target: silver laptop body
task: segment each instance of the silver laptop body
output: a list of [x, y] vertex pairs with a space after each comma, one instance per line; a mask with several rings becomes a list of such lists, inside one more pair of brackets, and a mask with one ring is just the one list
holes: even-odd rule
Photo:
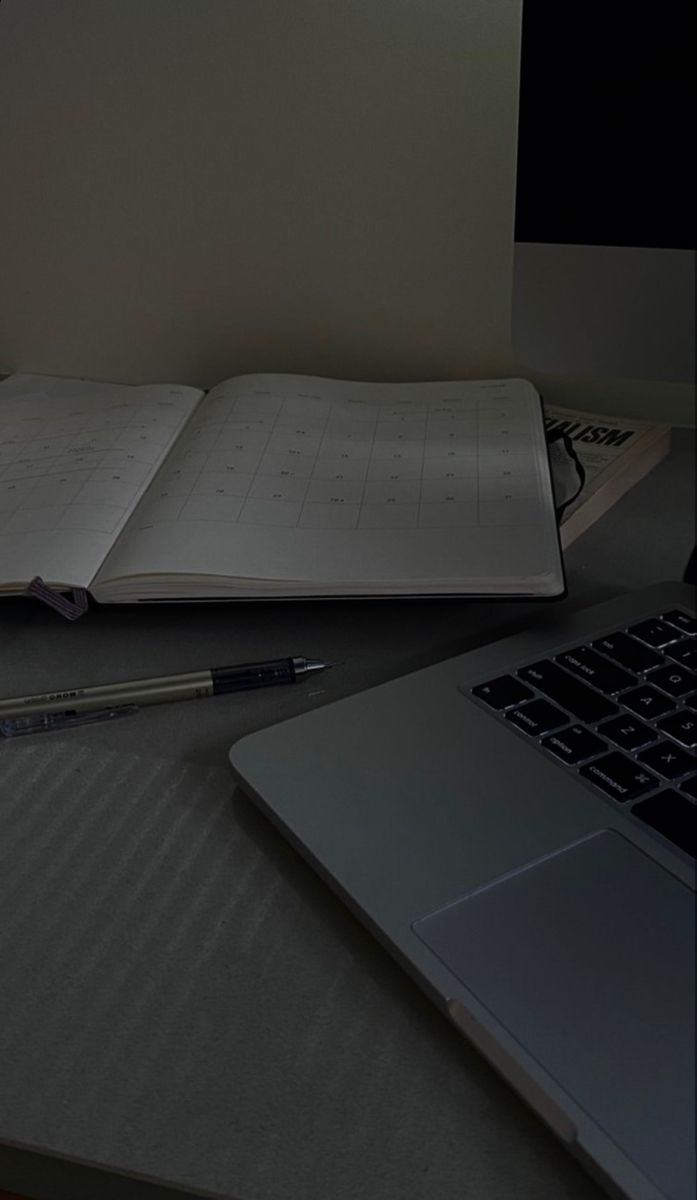
[[[695, 863], [689, 852], [633, 814], [634, 801], [605, 794], [604, 755], [595, 754], [595, 774], [557, 759], [541, 736], [510, 720], [511, 707], [491, 708], [481, 684], [504, 677], [529, 680], [531, 665], [672, 611], [694, 614], [694, 589], [682, 584], [662, 584], [572, 615], [550, 611], [546, 628], [500, 641], [245, 737], [231, 748], [231, 763], [236, 778], [251, 797], [428, 994], [610, 1191], [645, 1200], [695, 1200]], [[637, 784], [648, 812], [660, 792], [675, 794], [675, 784]], [[690, 700], [684, 686], [673, 707], [690, 729]]]

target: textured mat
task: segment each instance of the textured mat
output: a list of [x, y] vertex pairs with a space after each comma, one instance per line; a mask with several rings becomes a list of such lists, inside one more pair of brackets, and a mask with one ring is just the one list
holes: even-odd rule
[[0, 744], [0, 1143], [24, 1151], [32, 1149], [174, 1187], [239, 1200], [442, 1200], [458, 1197], [596, 1198], [600, 1193], [290, 849], [233, 787], [226, 772], [51, 741], [50, 735], [31, 744]]

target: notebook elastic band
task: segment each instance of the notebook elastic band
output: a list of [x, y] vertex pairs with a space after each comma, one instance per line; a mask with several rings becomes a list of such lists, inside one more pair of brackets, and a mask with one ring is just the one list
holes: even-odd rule
[[72, 589], [72, 600], [68, 595], [61, 593], [45, 584], [41, 577], [37, 576], [30, 583], [26, 589], [25, 594], [38, 599], [59, 613], [68, 620], [76, 620], [88, 611], [88, 594], [85, 589], [78, 587]]

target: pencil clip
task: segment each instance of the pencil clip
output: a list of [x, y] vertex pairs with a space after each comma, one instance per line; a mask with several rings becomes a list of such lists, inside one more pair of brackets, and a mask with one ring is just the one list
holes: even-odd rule
[[73, 600], [69, 600], [68, 596], [48, 586], [40, 577], [36, 575], [25, 589], [25, 594], [41, 601], [71, 621], [78, 619], [88, 611], [88, 593], [84, 588], [76, 587], [72, 589]]

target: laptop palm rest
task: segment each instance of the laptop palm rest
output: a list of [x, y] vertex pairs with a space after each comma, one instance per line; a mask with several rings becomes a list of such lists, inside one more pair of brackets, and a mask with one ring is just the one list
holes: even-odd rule
[[675, 1177], [695, 1134], [694, 1031], [692, 1024], [694, 985], [694, 899], [690, 890], [615, 831], [602, 831], [525, 867], [413, 923], [414, 932], [557, 1084], [568, 1093], [630, 1160], [639, 1166], [665, 1194], [677, 1200], [693, 1200], [694, 1178]]

